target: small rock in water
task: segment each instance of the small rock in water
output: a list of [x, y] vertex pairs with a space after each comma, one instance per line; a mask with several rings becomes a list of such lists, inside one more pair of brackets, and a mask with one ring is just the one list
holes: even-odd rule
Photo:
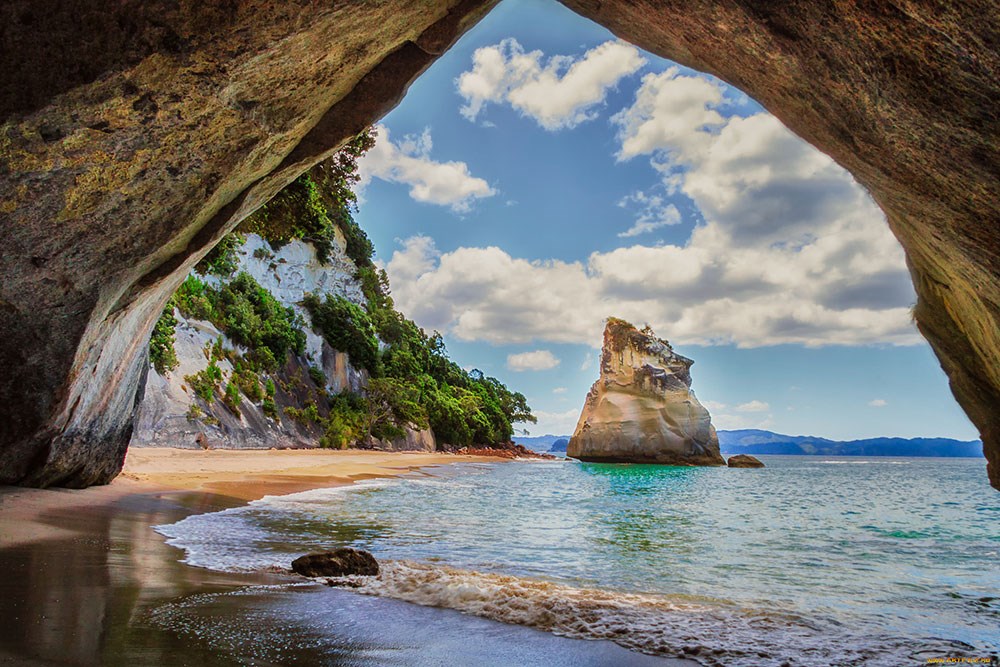
[[761, 468], [765, 467], [764, 463], [752, 455], [741, 454], [739, 455], [735, 455], [729, 458], [727, 464], [731, 468]]
[[379, 574], [379, 566], [375, 558], [369, 553], [365, 551], [351, 548], [340, 548], [330, 552], [309, 554], [295, 559], [291, 565], [291, 569], [298, 574], [309, 577], [341, 577], [354, 575], [375, 576]]

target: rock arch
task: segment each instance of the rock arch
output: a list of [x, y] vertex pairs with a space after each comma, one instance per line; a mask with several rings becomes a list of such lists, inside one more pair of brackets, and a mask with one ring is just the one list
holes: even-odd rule
[[[164, 302], [198, 259], [242, 218], [300, 173], [396, 104], [410, 82], [495, 4], [495, 0], [387, 0], [380, 2], [129, 0], [109, 6], [100, 0], [12, 0], [0, 8], [0, 257], [0, 483], [79, 486], [108, 482], [120, 471], [145, 373], [146, 337]], [[816, 0], [640, 0], [634, 3], [564, 0], [564, 4], [644, 49], [718, 76], [746, 91], [805, 139], [837, 160], [871, 191], [904, 248], [919, 298], [914, 316], [949, 376], [954, 394], [982, 434], [992, 484], [1000, 489], [1000, 132], [1000, 14], [991, 0], [934, 3], [906, 0], [823, 2]]]

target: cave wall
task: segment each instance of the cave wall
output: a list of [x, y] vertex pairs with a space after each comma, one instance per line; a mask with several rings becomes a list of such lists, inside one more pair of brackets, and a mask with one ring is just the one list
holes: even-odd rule
[[495, 3], [489, 0], [412, 0], [335, 2], [250, 0], [204, 3], [193, 0], [128, 0], [110, 5], [102, 0], [25, 0], [0, 7], [0, 110], [0, 276], [0, 483], [82, 486], [110, 481], [121, 469], [147, 367], [145, 341], [163, 305], [200, 257], [243, 218], [306, 169], [396, 105], [410, 82]]
[[[146, 338], [163, 304], [196, 261], [230, 229], [292, 179], [395, 105], [413, 79], [495, 4], [495, 0], [285, 1], [124, 0], [111, 6], [98, 0], [11, 0], [0, 9], [0, 259], [0, 483], [77, 486], [108, 482], [120, 469], [145, 375]], [[919, 298], [914, 317], [950, 377], [954, 394], [982, 433], [992, 484], [1000, 489], [1000, 206], [997, 199], [1000, 79], [1000, 16], [993, 2], [698, 0], [615, 2], [565, 0], [566, 5], [640, 47], [721, 77], [753, 96], [801, 136], [836, 159], [873, 193], [906, 252]]]

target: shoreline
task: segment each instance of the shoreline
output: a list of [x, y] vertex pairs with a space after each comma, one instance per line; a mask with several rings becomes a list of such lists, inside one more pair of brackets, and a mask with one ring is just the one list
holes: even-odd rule
[[510, 460], [501, 457], [465, 455], [435, 452], [391, 452], [364, 450], [293, 449], [279, 450], [236, 450], [220, 449], [200, 450], [157, 447], [130, 448], [122, 474], [118, 477], [161, 491], [201, 491], [226, 496], [248, 502], [269, 495], [284, 495], [318, 488], [344, 486], [365, 479], [397, 477], [423, 468], [460, 463], [496, 463]]
[[0, 487], [0, 549], [29, 544], [42, 540], [74, 537], [72, 526], [56, 526], [42, 518], [49, 512], [73, 509], [81, 511], [111, 505], [133, 495], [176, 494], [194, 492], [230, 499], [225, 505], [243, 504], [270, 495], [285, 495], [319, 488], [343, 486], [365, 479], [397, 477], [423, 468], [460, 463], [494, 463], [510, 461], [504, 458], [436, 453], [309, 449], [291, 450], [202, 450], [156, 447], [137, 447], [129, 450], [122, 473], [111, 484], [83, 489]]
[[309, 450], [188, 450], [137, 448], [130, 452], [124, 473], [109, 485], [80, 490], [0, 487], [0, 567], [9, 573], [0, 583], [0, 665], [122, 665], [198, 664], [207, 667], [247, 664], [333, 664], [408, 665], [419, 667], [449, 663], [500, 667], [511, 664], [595, 667], [612, 664], [628, 667], [693, 666], [693, 662], [636, 654], [611, 642], [571, 639], [519, 625], [509, 625], [457, 612], [334, 589], [284, 573], [225, 573], [182, 564], [183, 552], [169, 545], [151, 526], [243, 505], [265, 495], [347, 485], [362, 479], [396, 477], [418, 469], [457, 463], [508, 463], [504, 458], [439, 454]]

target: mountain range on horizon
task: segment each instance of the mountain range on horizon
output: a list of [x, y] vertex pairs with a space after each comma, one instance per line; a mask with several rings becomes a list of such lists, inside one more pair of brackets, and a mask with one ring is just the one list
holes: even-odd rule
[[[980, 440], [964, 441], [947, 438], [913, 438], [881, 437], [843, 441], [829, 439], [815, 436], [787, 435], [759, 429], [718, 430], [720, 448], [724, 454], [781, 455], [948, 457], [983, 457], [982, 444]], [[540, 436], [514, 436], [515, 442], [535, 451], [550, 452], [565, 452], [570, 435], [546, 435]]]

